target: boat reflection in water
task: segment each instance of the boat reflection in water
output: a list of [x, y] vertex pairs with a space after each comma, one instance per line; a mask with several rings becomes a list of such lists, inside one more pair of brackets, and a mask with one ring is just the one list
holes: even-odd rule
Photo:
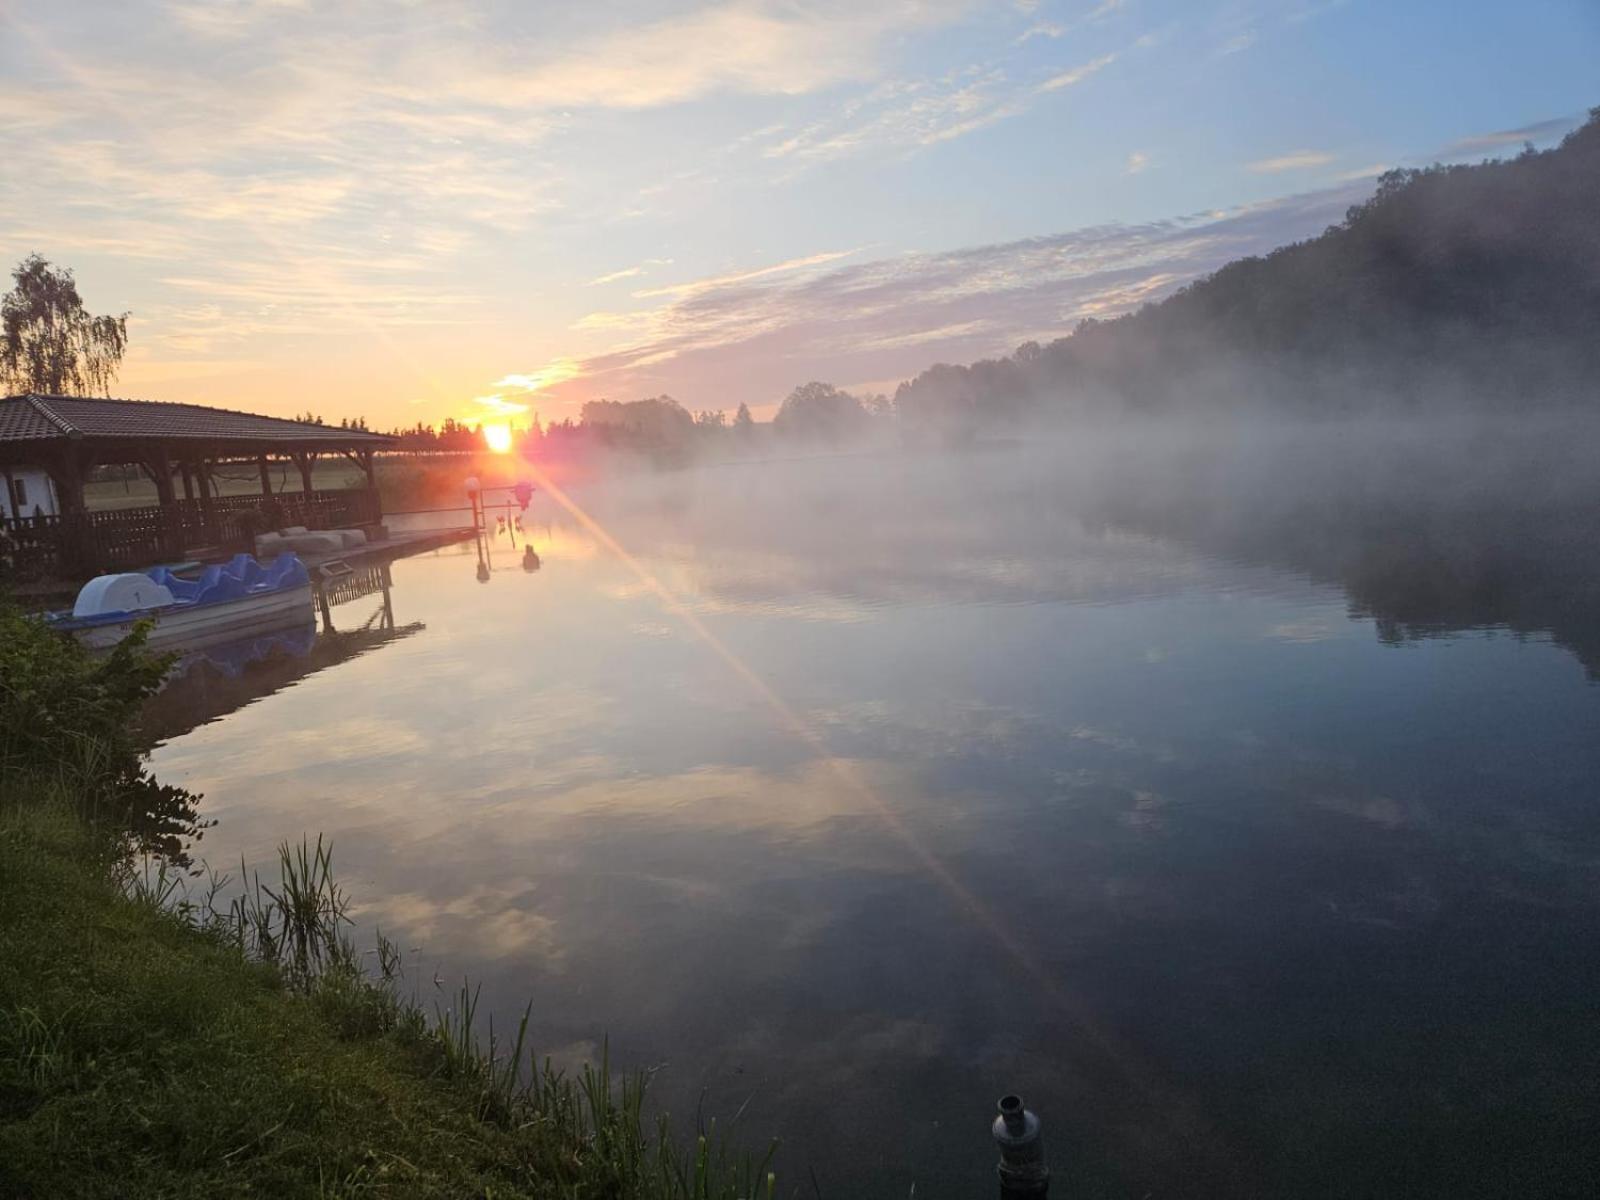
[[[385, 561], [342, 572], [321, 580], [316, 587], [316, 616], [306, 612], [284, 627], [225, 642], [188, 647], [160, 693], [148, 701], [140, 726], [151, 745], [163, 743], [291, 686], [309, 676], [425, 630], [424, 622], [396, 623], [389, 561]], [[380, 600], [374, 609], [361, 604], [375, 595]]]

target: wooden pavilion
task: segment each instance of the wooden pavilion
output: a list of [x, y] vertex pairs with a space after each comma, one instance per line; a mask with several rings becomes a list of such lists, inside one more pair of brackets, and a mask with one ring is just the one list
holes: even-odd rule
[[[264, 504], [270, 496], [281, 523], [317, 528], [375, 526], [381, 519], [373, 457], [393, 440], [378, 434], [189, 404], [28, 394], [0, 399], [0, 479], [11, 502], [0, 524], [9, 541], [12, 561], [37, 574], [68, 576], [251, 549]], [[86, 503], [85, 483], [93, 467], [136, 465], [155, 486], [156, 506], [97, 508]], [[342, 456], [363, 472], [362, 487], [316, 490], [312, 474], [321, 456]], [[52, 511], [21, 512], [15, 477], [29, 472], [48, 476]], [[253, 466], [259, 474], [260, 494], [223, 496], [218, 485], [218, 468], [229, 464]], [[293, 463], [301, 490], [273, 492], [272, 463]]]

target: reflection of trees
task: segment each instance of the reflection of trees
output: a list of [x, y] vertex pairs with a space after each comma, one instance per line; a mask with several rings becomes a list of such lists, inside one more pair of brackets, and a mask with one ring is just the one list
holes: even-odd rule
[[1549, 634], [1600, 678], [1600, 560], [1591, 537], [1595, 512], [1600, 511], [1600, 482], [1591, 469], [1597, 433], [1584, 424], [1537, 428], [1414, 428], [1400, 434], [1332, 429], [1262, 445], [1191, 450], [1157, 470], [1152, 459], [1099, 492], [1093, 507], [1109, 524], [1168, 538], [1238, 561], [1288, 568], [1344, 588], [1354, 615], [1372, 618], [1384, 640], [1399, 641], [1475, 628], [1502, 627], [1520, 634]]
[[819, 595], [864, 609], [877, 605], [1105, 602], [1166, 593], [1194, 584], [1251, 585], [1241, 567], [1292, 571], [1345, 590], [1354, 615], [1371, 618], [1389, 641], [1486, 626], [1550, 635], [1600, 675], [1600, 557], [1592, 543], [1593, 514], [1600, 511], [1600, 481], [1589, 468], [1600, 432], [1585, 423], [1322, 425], [1283, 430], [1239, 426], [1213, 431], [1152, 426], [1122, 435], [1008, 451], [844, 457], [721, 474], [711, 470], [638, 495], [613, 498], [599, 516], [625, 530], [630, 547], [661, 560], [679, 557], [709, 601], [731, 606], [789, 608]]

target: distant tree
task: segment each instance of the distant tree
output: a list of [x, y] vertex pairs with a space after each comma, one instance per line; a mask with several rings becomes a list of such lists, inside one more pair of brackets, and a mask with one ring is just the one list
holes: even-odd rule
[[668, 394], [657, 397], [625, 402], [607, 400], [587, 401], [580, 412], [582, 426], [599, 434], [604, 441], [648, 451], [672, 450], [685, 445], [694, 428], [694, 418]]
[[37, 253], [24, 259], [13, 272], [14, 287], [0, 302], [0, 383], [6, 391], [75, 395], [108, 394], [127, 346], [127, 314], [94, 316], [85, 310], [71, 270], [55, 268]]
[[813, 381], [796, 388], [783, 402], [773, 420], [774, 429], [781, 435], [832, 441], [842, 440], [861, 431], [867, 419], [867, 413], [858, 398], [827, 383]]
[[748, 434], [753, 428], [754, 423], [747, 403], [740, 402], [733, 421], [733, 427], [739, 434]]
[[726, 427], [727, 423], [726, 414], [721, 410], [700, 411], [695, 415], [694, 422], [697, 427], [721, 429]]

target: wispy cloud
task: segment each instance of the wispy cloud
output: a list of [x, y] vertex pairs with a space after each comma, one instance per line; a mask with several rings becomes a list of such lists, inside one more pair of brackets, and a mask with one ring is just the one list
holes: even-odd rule
[[481, 411], [473, 415], [478, 417], [489, 416], [512, 417], [523, 415], [530, 411], [530, 405], [516, 401], [508, 400], [498, 393], [473, 397], [473, 402]]
[[541, 391], [577, 376], [580, 369], [578, 364], [570, 358], [559, 358], [532, 372], [508, 374], [494, 382], [495, 388], [510, 389], [526, 393]]
[[1040, 92], [1050, 92], [1077, 85], [1116, 61], [1118, 56], [1115, 52], [1104, 54], [1094, 59], [1053, 76], [1039, 85]]
[[1031, 26], [1016, 38], [1016, 45], [1024, 45], [1035, 38], [1056, 39], [1063, 37], [1069, 31], [1067, 26], [1051, 22], [1040, 22]]
[[1336, 156], [1331, 152], [1303, 149], [1277, 156], [1246, 163], [1246, 169], [1254, 173], [1269, 174], [1300, 170], [1327, 165], [1335, 160]]
[[639, 276], [657, 266], [669, 265], [674, 261], [669, 258], [652, 258], [634, 266], [622, 269], [600, 276], [589, 281], [588, 286], [594, 286], [603, 285]]
[[[577, 10], [545, 13], [536, 31], [514, 14], [457, 4], [395, 5], [359, 0], [333, 5], [251, 0], [220, 4], [129, 0], [86, 30], [45, 8], [6, 12], [6, 38], [17, 50], [0, 81], [1, 226], [7, 238], [81, 262], [85, 253], [134, 256], [162, 264], [156, 295], [137, 304], [147, 332], [171, 353], [214, 353], [245, 339], [449, 323], [490, 304], [459, 264], [480, 248], [515, 242], [564, 209], [570, 182], [547, 146], [584, 109], [628, 109], [681, 103], [719, 91], [793, 95], [877, 75], [899, 38], [947, 24], [970, 11], [973, 0], [907, 0], [864, 6], [833, 0], [796, 5], [770, 0], [716, 0], [652, 21], [603, 23]], [[612, 283], [646, 273], [656, 260], [599, 278]]]
[[799, 129], [763, 148], [765, 158], [794, 160], [803, 163], [842, 158], [855, 154], [914, 151], [967, 135], [1025, 110], [1024, 93], [1014, 86], [1005, 70], [997, 67], [975, 66], [934, 80], [890, 80], [844, 108], [838, 115]]
[[967, 0], [903, 0], [882, 4], [847, 4], [835, 1], [804, 5], [763, 3], [758, 0], [729, 0], [639, 26], [575, 42], [551, 56], [502, 65], [496, 72], [468, 71], [443, 83], [457, 94], [493, 105], [512, 104], [554, 109], [576, 106], [639, 108], [686, 101], [720, 90], [772, 94], [801, 94], [849, 79], [867, 77], [877, 68], [879, 51], [887, 38], [946, 23], [968, 11]]
[[[1014, 40], [1017, 45], [1023, 45], [1036, 38], [1057, 39], [1064, 37], [1083, 26], [1100, 23], [1126, 5], [1127, 0], [1101, 0], [1103, 1], [1076, 20], [1067, 22], [1051, 21], [1036, 21]], [[1035, 9], [1024, 10], [1031, 14]]]
[[1240, 255], [1257, 254], [1324, 229], [1366, 190], [1362, 184], [1346, 186], [1222, 212], [1133, 226], [1113, 225], [938, 254], [911, 254], [798, 273], [761, 268], [728, 274], [676, 290], [662, 306], [632, 314], [604, 314], [624, 339], [614, 348], [581, 360], [572, 379], [549, 390], [571, 404], [602, 394], [617, 397], [668, 391], [697, 407], [769, 402], [805, 378], [828, 378], [842, 384], [907, 377], [935, 360], [960, 361], [1008, 351], [1020, 338], [1048, 330], [1062, 335], [1084, 316], [1113, 316], [1156, 298]]
[[859, 253], [852, 249], [820, 252], [753, 269], [635, 292], [634, 297], [638, 299], [691, 296], [732, 286], [828, 264]]
[[1581, 118], [1574, 116], [1549, 119], [1512, 129], [1484, 133], [1463, 138], [1449, 144], [1439, 151], [1438, 157], [1449, 159], [1489, 154], [1512, 147], [1519, 147], [1526, 143], [1537, 145], [1550, 143], [1562, 137], [1580, 124]]
[[1125, 164], [1125, 173], [1131, 175], [1141, 173], [1150, 167], [1150, 159], [1148, 155], [1142, 152], [1135, 151], [1129, 154]]

